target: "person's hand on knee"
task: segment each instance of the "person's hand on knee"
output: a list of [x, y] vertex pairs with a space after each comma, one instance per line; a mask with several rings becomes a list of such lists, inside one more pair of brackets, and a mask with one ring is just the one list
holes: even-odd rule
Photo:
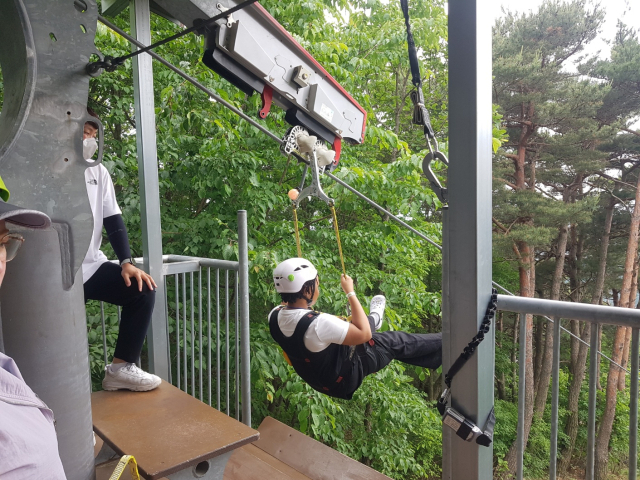
[[138, 282], [138, 287], [139, 291], [142, 291], [144, 282], [146, 283], [150, 291], [154, 291], [157, 286], [155, 282], [151, 276], [142, 270], [139, 269], [130, 263], [126, 263], [122, 265], [122, 270], [121, 274], [124, 280], [127, 287], [131, 286], [132, 280], [133, 279]]

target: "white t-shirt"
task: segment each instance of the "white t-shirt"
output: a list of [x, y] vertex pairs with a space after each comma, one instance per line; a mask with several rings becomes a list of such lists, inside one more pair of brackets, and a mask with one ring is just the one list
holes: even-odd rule
[[[349, 323], [335, 316], [325, 313], [321, 313], [317, 318], [312, 321], [307, 330], [304, 337], [304, 344], [307, 349], [312, 352], [319, 352], [327, 348], [331, 343], [342, 344], [347, 334], [349, 327]], [[278, 315], [278, 326], [285, 337], [291, 337], [300, 319], [312, 310], [306, 309], [289, 309], [283, 308]], [[273, 311], [272, 309], [268, 318], [270, 318]]]
[[101, 164], [91, 167], [85, 169], [85, 178], [88, 195], [93, 216], [93, 232], [90, 245], [82, 265], [83, 275], [83, 284], [89, 280], [102, 264], [108, 261], [107, 257], [100, 249], [102, 237], [103, 219], [118, 214], [122, 213], [116, 201], [114, 187], [109, 173], [103, 165]]

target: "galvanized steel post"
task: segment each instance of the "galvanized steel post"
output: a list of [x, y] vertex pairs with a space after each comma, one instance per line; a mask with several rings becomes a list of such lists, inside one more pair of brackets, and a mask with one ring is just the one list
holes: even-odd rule
[[631, 358], [630, 387], [630, 415], [629, 462], [629, 480], [635, 480], [637, 477], [637, 451], [638, 443], [637, 439], [638, 425], [638, 398], [639, 390], [638, 391], [639, 372], [640, 329], [633, 328], [632, 333]]
[[526, 405], [526, 363], [531, 360], [526, 357], [527, 314], [522, 313], [518, 315], [520, 319], [519, 340], [519, 376], [518, 399], [518, 413], [517, 436], [517, 480], [523, 480], [523, 461], [524, 447], [525, 443], [524, 438], [525, 411]]
[[242, 422], [251, 427], [251, 395], [250, 370], [249, 299], [249, 286], [248, 269], [249, 265], [248, 252], [247, 212], [241, 209], [238, 213], [238, 244], [239, 250], [238, 254], [239, 268], [239, 291], [238, 300], [240, 304], [240, 333], [241, 355], [241, 381], [242, 403]]
[[[162, 269], [162, 241], [156, 140], [152, 59], [147, 55], [140, 55], [133, 58], [134, 88], [136, 131], [141, 207], [141, 223], [144, 264], [148, 272], [157, 282], [156, 299], [152, 320], [147, 337], [150, 371], [166, 380], [169, 379], [169, 362], [167, 352], [167, 329], [165, 317], [164, 288]], [[149, 0], [130, 0], [130, 21], [132, 34], [137, 40], [146, 45], [151, 44]]]
[[[491, 210], [492, 159], [491, 94], [491, 21], [487, 14], [489, 10], [477, 0], [451, 0], [449, 5], [449, 157], [451, 162], [448, 173], [449, 208], [447, 241], [444, 246], [448, 266], [443, 287], [443, 320], [444, 372], [477, 333], [491, 295], [492, 255]], [[452, 406], [483, 428], [494, 402], [494, 331], [492, 326], [487, 338], [456, 376], [452, 385]], [[486, 479], [492, 477], [492, 449], [464, 441], [449, 432], [445, 425], [447, 451], [443, 461], [443, 479]]]
[[590, 326], [591, 331], [590, 346], [590, 351], [588, 409], [587, 438], [587, 458], [585, 472], [585, 476], [586, 480], [594, 480], [595, 476], [595, 454], [596, 432], [596, 410], [597, 390], [599, 367], [598, 347], [599, 325], [593, 322]]

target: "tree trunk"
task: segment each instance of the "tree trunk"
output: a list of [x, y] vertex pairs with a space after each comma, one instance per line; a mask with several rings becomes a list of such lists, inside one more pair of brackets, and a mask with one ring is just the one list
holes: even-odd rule
[[[525, 380], [526, 386], [524, 394], [525, 398], [524, 446], [525, 449], [533, 419], [534, 392], [533, 383], [533, 315], [526, 315], [526, 342], [525, 353], [526, 357]], [[518, 242], [519, 250], [521, 254], [522, 264], [519, 269], [520, 281], [520, 296], [532, 298], [535, 290], [535, 266], [533, 249], [530, 249], [529, 245], [524, 242]], [[518, 449], [515, 440], [505, 457], [508, 467], [508, 474], [513, 475], [517, 468]], [[519, 391], [519, 395], [524, 393]]]
[[[534, 408], [534, 413], [537, 418], [541, 418], [543, 414], [546, 405], [553, 365], [553, 330], [547, 322], [545, 345], [541, 371], [537, 385]], [[560, 288], [562, 283], [568, 236], [568, 229], [567, 225], [563, 225], [559, 230], [555, 268], [552, 282], [550, 300], [560, 300]], [[561, 322], [560, 318], [554, 317], [554, 322]]]
[[[634, 270], [632, 280], [632, 284], [629, 302], [629, 308], [635, 308], [635, 302], [638, 290], [638, 257], [636, 257], [634, 264]], [[625, 369], [627, 368], [629, 357], [632, 328], [630, 327], [626, 327], [625, 340], [621, 366]], [[623, 392], [626, 387], [626, 374], [625, 370], [621, 370], [618, 381], [618, 390]]]
[[[562, 474], [567, 471], [570, 465], [578, 431], [579, 418], [578, 413], [578, 405], [580, 392], [585, 375], [589, 346], [579, 342], [577, 358], [572, 370], [572, 378], [568, 395], [568, 407], [569, 415], [565, 428], [565, 432], [570, 441], [562, 452], [559, 470]], [[604, 231], [602, 235], [600, 245], [599, 262], [591, 304], [596, 305], [600, 304], [603, 291], [611, 229], [614, 209], [616, 202], [612, 196], [606, 208]], [[581, 338], [588, 344], [590, 340], [591, 331], [590, 324], [585, 324], [582, 330]]]
[[[601, 420], [596, 442], [596, 480], [605, 480], [607, 475], [609, 443], [616, 409], [617, 389], [620, 369], [610, 364], [607, 382], [605, 408]], [[630, 299], [633, 274], [637, 253], [640, 222], [640, 174], [637, 180], [634, 209], [631, 217], [629, 237], [619, 303], [620, 307], [627, 308], [635, 305], [635, 299]], [[626, 332], [626, 327], [617, 327], [613, 348], [612, 360], [618, 363], [622, 361]]]
[[544, 355], [544, 332], [548, 325], [548, 321], [542, 317], [536, 317], [535, 321], [534, 344], [534, 386], [538, 386], [539, 378], [542, 368], [542, 363]]

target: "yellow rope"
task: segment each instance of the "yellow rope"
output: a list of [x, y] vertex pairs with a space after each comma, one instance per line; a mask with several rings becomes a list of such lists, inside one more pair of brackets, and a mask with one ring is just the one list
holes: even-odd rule
[[301, 258], [302, 256], [301, 252], [301, 248], [299, 232], [298, 224], [297, 211], [297, 210], [294, 204], [293, 209], [294, 223], [295, 235], [297, 250], [298, 257]]
[[333, 215], [334, 225], [339, 252], [341, 262], [343, 273], [346, 277], [346, 272], [342, 250], [340, 237], [338, 224], [337, 217], [334, 205], [331, 203], [331, 210]]
[[136, 461], [134, 457], [130, 455], [124, 455], [120, 460], [115, 469], [109, 480], [119, 480], [127, 465], [130, 465], [131, 477], [134, 480], [141, 480], [138, 472], [137, 465]]

